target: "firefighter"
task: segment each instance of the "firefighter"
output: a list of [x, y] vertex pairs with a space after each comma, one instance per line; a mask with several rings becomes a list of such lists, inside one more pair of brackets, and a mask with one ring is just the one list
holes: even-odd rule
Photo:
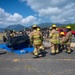
[[56, 30], [56, 25], [54, 25], [56, 24], [52, 25], [52, 30], [50, 34], [51, 44], [51, 51], [50, 55], [54, 55], [59, 53], [58, 46], [59, 34]]
[[65, 33], [64, 32], [60, 32], [60, 49], [61, 51], [65, 49], [66, 40]]
[[49, 36], [50, 40], [49, 38], [50, 44], [50, 48], [52, 44], [51, 45], [51, 40], [50, 36], [52, 29], [52, 27], [50, 27], [49, 30]]
[[30, 34], [30, 39], [33, 44], [34, 48], [34, 52], [32, 53], [36, 56], [34, 57], [38, 57], [42, 55], [39, 55], [39, 50], [42, 43], [42, 39], [41, 41], [42, 37], [42, 33], [41, 32], [37, 30], [37, 26], [35, 25], [32, 26], [33, 30]]
[[66, 46], [67, 50], [66, 53], [71, 54], [70, 44], [71, 44], [72, 37], [71, 28], [72, 27], [68, 26], [66, 28], [67, 32], [66, 37]]
[[[42, 41], [42, 43], [40, 47], [40, 52], [43, 52], [44, 50], [43, 38], [43, 35], [41, 39]], [[36, 29], [39, 31], [42, 29], [38, 28]]]
[[49, 28], [49, 33], [51, 33], [52, 29], [52, 27]]
[[56, 54], [59, 54], [60, 50], [60, 35], [58, 34], [60, 34], [57, 27], [56, 26], [56, 31], [57, 39], [57, 43], [56, 41], [57, 47]]
[[10, 36], [11, 38], [15, 37], [15, 30], [11, 30], [10, 32]]

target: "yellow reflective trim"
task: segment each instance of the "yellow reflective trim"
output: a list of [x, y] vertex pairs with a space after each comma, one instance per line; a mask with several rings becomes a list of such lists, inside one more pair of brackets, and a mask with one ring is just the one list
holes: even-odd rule
[[32, 37], [34, 38], [39, 38], [41, 36], [37, 35], [35, 36]]
[[51, 50], [51, 53], [55, 53], [55, 50]]
[[59, 34], [54, 34], [54, 36], [59, 36]]
[[52, 35], [53, 34], [50, 34], [50, 38]]
[[36, 41], [41, 41], [41, 39], [37, 39], [39, 40], [33, 40]]
[[58, 40], [51, 40], [53, 39], [49, 40], [55, 44], [59, 44], [61, 42]]
[[71, 50], [67, 50], [68, 53], [72, 51]]
[[41, 40], [34, 40], [34, 42], [33, 40], [34, 44], [40, 44], [41, 42]]
[[56, 53], [60, 52], [58, 51], [60, 50], [56, 50]]
[[38, 53], [34, 53], [34, 55], [38, 55]]
[[72, 38], [72, 36], [69, 37]]
[[67, 42], [69, 43], [65, 43], [67, 44], [71, 44], [71, 42]]

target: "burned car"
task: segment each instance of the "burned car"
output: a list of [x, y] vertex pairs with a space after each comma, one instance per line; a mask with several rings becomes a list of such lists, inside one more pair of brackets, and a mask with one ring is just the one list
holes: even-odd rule
[[[6, 31], [6, 36], [3, 36], [3, 41], [6, 43], [7, 47], [14, 49], [19, 49], [22, 48], [20, 49], [31, 46], [30, 44], [30, 40], [28, 35], [27, 34], [24, 30], [16, 32], [12, 30], [6, 30], [5, 33]], [[15, 34], [15, 36], [11, 36], [11, 34]]]

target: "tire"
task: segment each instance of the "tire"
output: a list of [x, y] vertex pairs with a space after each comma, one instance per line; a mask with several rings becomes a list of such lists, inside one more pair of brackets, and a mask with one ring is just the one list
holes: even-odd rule
[[7, 39], [4, 35], [3, 38], [3, 42], [6, 42]]

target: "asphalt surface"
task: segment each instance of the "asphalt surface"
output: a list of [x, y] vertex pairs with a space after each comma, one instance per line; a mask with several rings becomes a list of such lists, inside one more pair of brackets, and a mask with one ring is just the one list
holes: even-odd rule
[[[23, 55], [19, 55], [5, 51], [5, 50], [0, 49], [0, 75], [75, 75], [75, 50], [73, 49], [72, 48], [73, 52], [70, 54], [66, 54], [64, 49], [63, 52], [59, 54], [55, 55], [54, 56], [50, 55], [50, 49], [46, 49], [46, 56], [44, 57], [33, 59], [34, 56], [30, 53], [25, 54]], [[72, 42], [75, 42], [75, 37], [73, 37], [72, 40]], [[47, 42], [44, 43], [46, 44], [44, 45], [49, 46], [49, 43]], [[3, 42], [1, 41], [0, 41], [1, 44]]]

